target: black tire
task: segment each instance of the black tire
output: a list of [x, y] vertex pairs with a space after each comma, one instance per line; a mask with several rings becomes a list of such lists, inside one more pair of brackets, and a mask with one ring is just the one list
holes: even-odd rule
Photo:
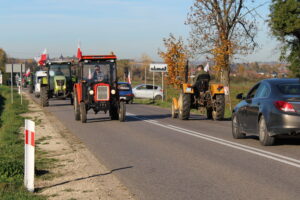
[[77, 99], [77, 95], [75, 92], [74, 97], [74, 110], [75, 120], [78, 121], [80, 120], [80, 107]]
[[40, 103], [42, 107], [50, 106], [49, 105], [49, 100], [48, 91], [46, 86], [41, 86], [40, 91]]
[[157, 100], [161, 100], [162, 98], [162, 96], [160, 95], [156, 95], [154, 99]]
[[179, 119], [184, 120], [188, 120], [190, 115], [191, 96], [190, 94], [181, 93], [179, 98], [180, 99], [178, 100], [182, 102], [179, 102], [180, 107], [179, 105]]
[[174, 119], [178, 117], [178, 114], [176, 110], [175, 111], [175, 106], [173, 102], [172, 101], [172, 106], [171, 110], [172, 118]]
[[263, 116], [261, 116], [259, 123], [259, 137], [260, 143], [264, 146], [270, 146], [274, 145], [275, 141], [275, 138], [270, 136], [269, 136], [265, 120]]
[[222, 120], [224, 118], [225, 108], [225, 96], [223, 95], [216, 95], [216, 97], [213, 110], [212, 115], [213, 119], [216, 120]]
[[206, 111], [207, 119], [213, 119], [213, 108], [211, 107], [207, 108], [206, 107]]
[[240, 128], [240, 127], [237, 116], [235, 115], [237, 114], [233, 114], [232, 117], [232, 132], [233, 138], [238, 139], [246, 138], [244, 137], [247, 136], [243, 133], [241, 133]]
[[81, 102], [80, 105], [80, 118], [82, 123], [86, 123], [87, 119], [87, 117], [86, 106], [84, 102]]
[[111, 120], [119, 120], [119, 114], [118, 109], [119, 111], [118, 106], [116, 103], [112, 103], [110, 107], [109, 113]]
[[124, 101], [121, 101], [120, 103], [119, 116], [119, 120], [120, 122], [124, 122], [126, 118], [126, 106]]

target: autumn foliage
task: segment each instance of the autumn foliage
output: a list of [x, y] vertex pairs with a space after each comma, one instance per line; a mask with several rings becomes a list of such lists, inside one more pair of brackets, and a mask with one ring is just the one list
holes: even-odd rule
[[186, 63], [187, 59], [187, 51], [182, 38], [177, 39], [174, 35], [170, 34], [169, 38], [164, 38], [163, 40], [166, 50], [164, 53], [163, 51], [159, 51], [160, 56], [168, 66], [168, 73], [167, 80], [168, 84], [171, 84], [177, 88], [184, 82], [185, 70]]

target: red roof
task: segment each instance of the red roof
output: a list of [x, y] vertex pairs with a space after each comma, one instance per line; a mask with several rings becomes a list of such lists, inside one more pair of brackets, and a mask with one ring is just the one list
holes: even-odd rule
[[81, 58], [81, 60], [99, 60], [104, 59], [102, 60], [112, 59], [116, 59], [118, 58], [114, 55], [83, 55]]

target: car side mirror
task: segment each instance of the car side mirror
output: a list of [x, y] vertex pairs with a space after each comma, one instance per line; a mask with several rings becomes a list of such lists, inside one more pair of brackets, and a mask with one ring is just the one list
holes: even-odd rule
[[242, 99], [244, 99], [243, 94], [244, 93], [239, 93], [238, 95], [237, 93], [236, 99], [244, 100]]

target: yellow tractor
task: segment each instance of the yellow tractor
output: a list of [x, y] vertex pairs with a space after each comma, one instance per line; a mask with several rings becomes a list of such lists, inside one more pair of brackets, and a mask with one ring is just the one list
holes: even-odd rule
[[224, 86], [221, 84], [209, 84], [209, 86], [207, 81], [205, 84], [208, 84], [203, 88], [207, 89], [202, 90], [192, 87], [192, 85], [188, 83], [182, 84], [182, 90], [178, 99], [173, 98], [172, 105], [172, 118], [178, 118], [182, 120], [187, 120], [190, 116], [190, 109], [205, 110], [206, 108], [206, 114], [208, 119], [219, 120], [224, 119], [225, 104], [225, 99]]

